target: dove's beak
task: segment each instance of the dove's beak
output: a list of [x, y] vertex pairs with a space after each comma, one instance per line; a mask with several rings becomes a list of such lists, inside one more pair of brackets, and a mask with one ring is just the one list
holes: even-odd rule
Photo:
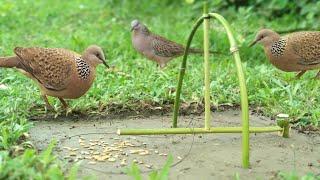
[[108, 68], [110, 68], [110, 67], [106, 62], [104, 59], [103, 61], [102, 61], [104, 65]]
[[258, 41], [259, 40], [255, 40], [249, 44], [249, 47], [251, 47], [255, 45]]
[[105, 57], [101, 58], [100, 59], [104, 65], [108, 68], [109, 68], [109, 66], [106, 62]]

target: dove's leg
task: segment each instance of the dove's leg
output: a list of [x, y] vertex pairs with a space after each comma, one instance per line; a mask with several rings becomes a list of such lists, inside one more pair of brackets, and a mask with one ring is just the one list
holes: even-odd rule
[[299, 79], [306, 71], [307, 70], [303, 70], [299, 72], [296, 76], [297, 79]]
[[315, 79], [320, 79], [320, 72], [319, 70], [315, 77]]
[[48, 100], [46, 95], [41, 95], [41, 96], [45, 102], [45, 105], [48, 110], [53, 110], [53, 108], [50, 104]]
[[157, 63], [156, 67], [157, 65], [157, 68], [163, 69], [166, 65], [167, 64]]
[[69, 108], [68, 107], [68, 106], [64, 99], [59, 97], [58, 99], [59, 99], [65, 109]]
[[164, 69], [166, 67], [166, 63], [161, 63], [160, 65], [159, 63], [160, 69]]

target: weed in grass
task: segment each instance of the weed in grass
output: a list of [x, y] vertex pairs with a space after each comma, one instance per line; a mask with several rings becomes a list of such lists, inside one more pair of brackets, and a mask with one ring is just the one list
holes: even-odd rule
[[[157, 170], [152, 171], [149, 175], [149, 180], [167, 180], [169, 174], [170, 168], [173, 162], [173, 158], [172, 155], [169, 155], [167, 160], [164, 166], [163, 167], [160, 171], [155, 171]], [[127, 175], [132, 177], [136, 180], [140, 180], [142, 179], [142, 175], [140, 170], [138, 166], [134, 163], [133, 163], [129, 169], [128, 167], [126, 171]]]
[[278, 178], [282, 180], [319, 180], [320, 178], [320, 176], [317, 176], [311, 173], [306, 174], [306, 175], [301, 176], [300, 177], [296, 171], [292, 171], [290, 172], [282, 172], [278, 173]]
[[[59, 179], [63, 179], [65, 176], [61, 166], [56, 159], [56, 158], [52, 153], [54, 147], [56, 143], [53, 140], [49, 145], [47, 149], [42, 152], [38, 156], [34, 149], [29, 149], [25, 150], [23, 154], [13, 158], [12, 159], [7, 151], [0, 151], [0, 179]], [[77, 164], [72, 167], [67, 176], [70, 180], [76, 179], [77, 173], [77, 169], [78, 165]]]

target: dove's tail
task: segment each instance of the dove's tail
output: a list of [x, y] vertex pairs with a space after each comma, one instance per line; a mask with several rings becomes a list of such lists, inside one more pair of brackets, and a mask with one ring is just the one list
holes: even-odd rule
[[9, 57], [0, 57], [0, 67], [9, 68], [17, 67], [17, 69], [20, 65], [20, 62], [18, 57], [16, 56], [13, 56]]

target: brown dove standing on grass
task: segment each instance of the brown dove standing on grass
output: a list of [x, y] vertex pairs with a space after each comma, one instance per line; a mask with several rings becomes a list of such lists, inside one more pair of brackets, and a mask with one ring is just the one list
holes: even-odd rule
[[108, 67], [106, 63], [103, 51], [99, 46], [91, 45], [86, 49], [82, 55], [81, 55], [69, 50], [60, 48], [43, 48], [35, 47], [27, 48], [17, 47], [13, 50], [16, 56], [8, 57], [0, 57], [0, 67], [11, 68], [18, 68], [21, 72], [38, 83], [42, 97], [46, 104], [47, 109], [53, 109], [48, 101], [47, 96], [57, 97], [66, 109], [68, 104], [63, 99], [75, 99], [80, 97], [86, 93], [93, 83], [95, 76], [96, 66], [102, 63]]
[[[252, 46], [257, 43], [263, 44], [265, 53], [271, 63], [276, 67], [281, 70], [288, 72], [299, 72], [297, 75], [298, 78], [302, 76], [307, 70], [318, 69], [320, 68], [320, 31], [314, 31], [296, 32], [283, 36], [281, 36], [277, 33], [269, 29], [263, 29], [258, 32], [255, 39], [250, 46]], [[316, 74], [316, 78], [320, 78], [320, 71]]]
[[[137, 20], [133, 20], [131, 23], [132, 39], [132, 43], [134, 48], [140, 53], [146, 57], [150, 60], [154, 61], [161, 67], [159, 68], [164, 68], [169, 61], [175, 58], [183, 55], [185, 47], [182, 45], [169, 40], [161, 36], [154, 34], [151, 32], [149, 30], [145, 25], [141, 23]], [[197, 54], [201, 54], [204, 52], [201, 50], [190, 48], [189, 53]], [[215, 52], [210, 52], [213, 53], [217, 53]]]

